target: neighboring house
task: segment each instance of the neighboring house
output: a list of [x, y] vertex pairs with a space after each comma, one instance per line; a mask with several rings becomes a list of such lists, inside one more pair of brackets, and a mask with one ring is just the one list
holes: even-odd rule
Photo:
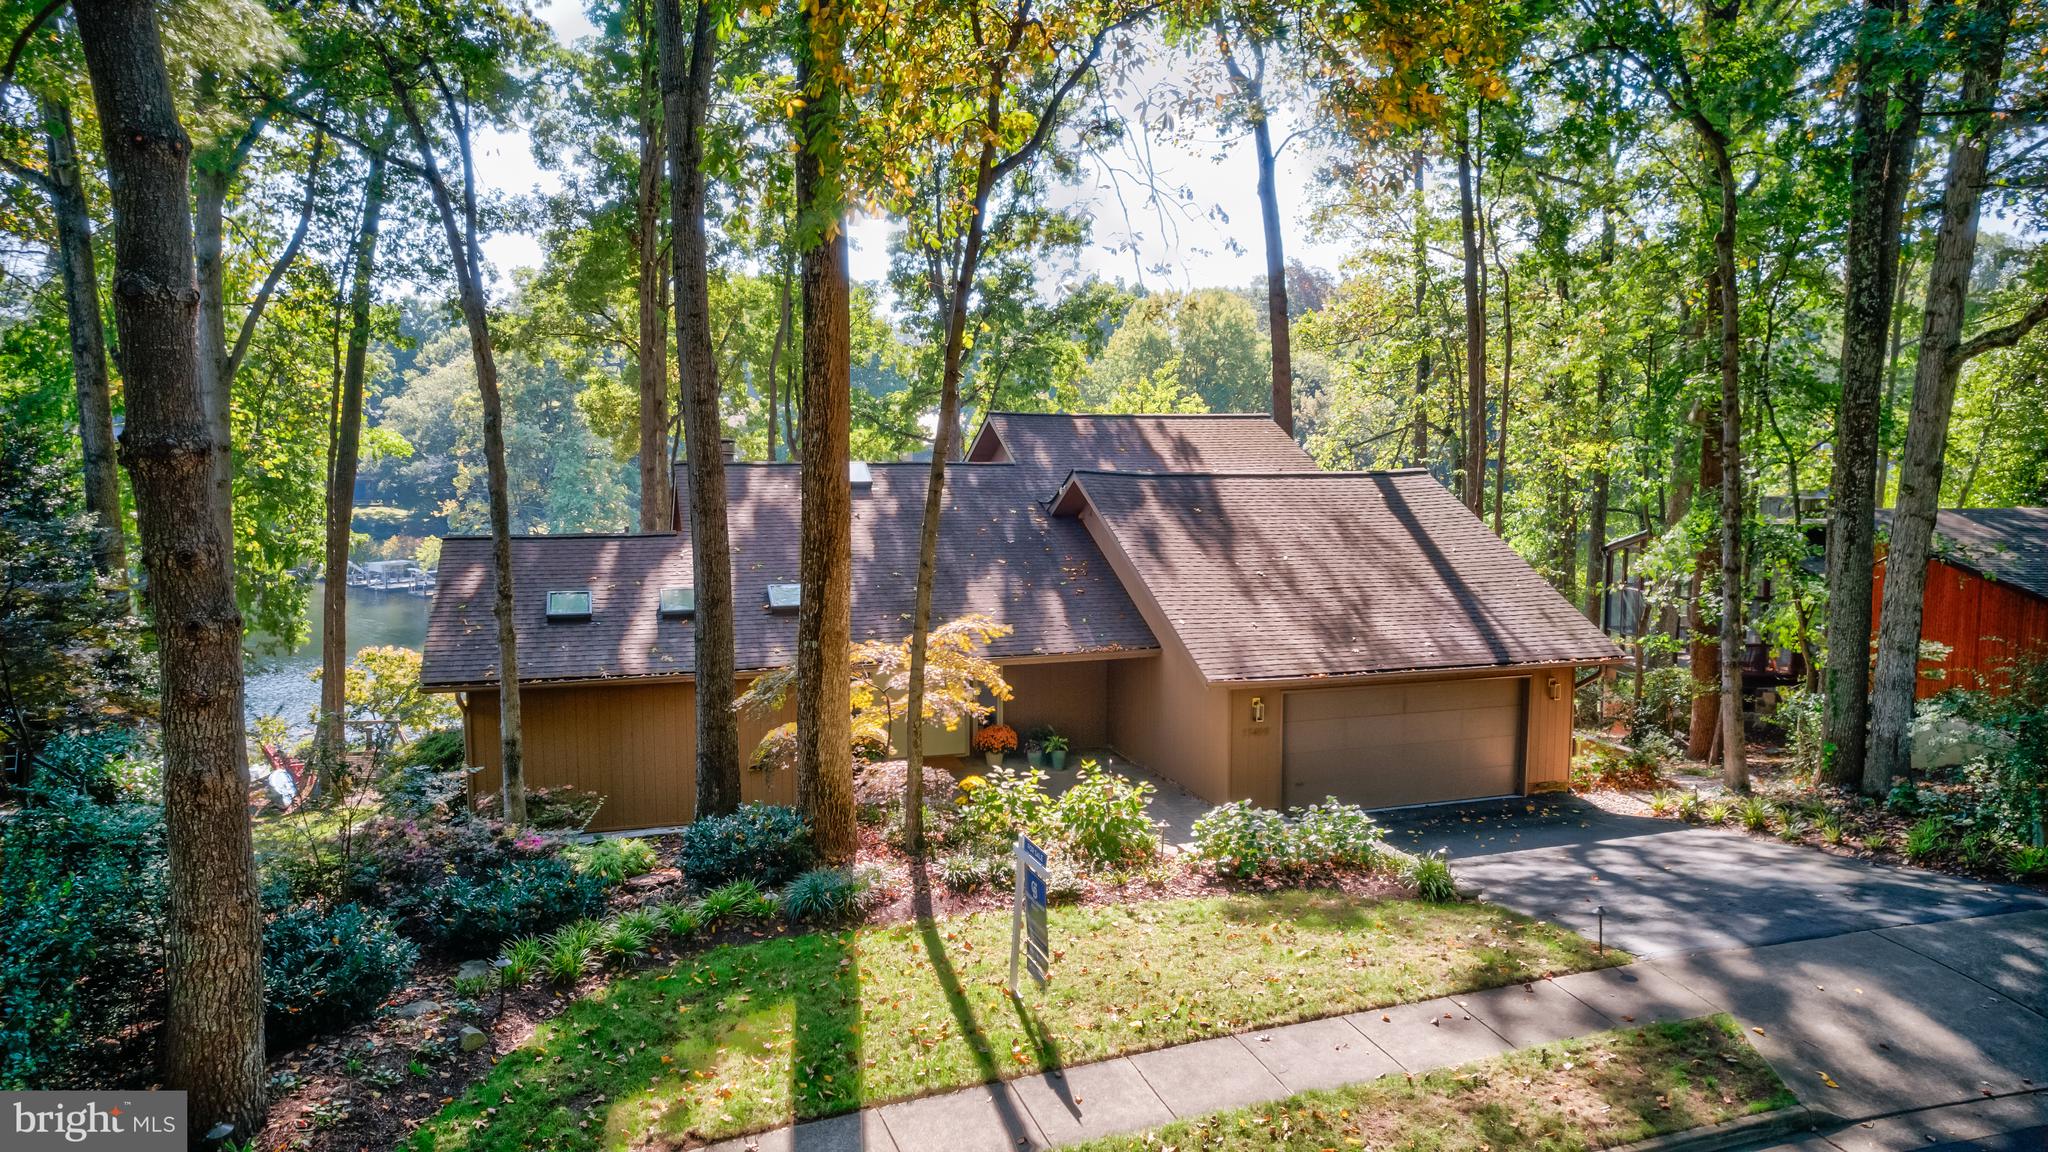
[[[1926, 576], [1921, 633], [1923, 642], [1938, 642], [1950, 650], [1943, 661], [1923, 661], [1916, 692], [1921, 699], [1951, 688], [1998, 688], [2004, 686], [2011, 663], [2025, 655], [2048, 659], [2048, 508], [1945, 509], [1938, 514]], [[1880, 555], [1873, 597], [1873, 628], [1877, 628], [1884, 598], [1885, 558]], [[1889, 529], [1890, 512], [1880, 512], [1880, 524]]]
[[[1563, 788], [1568, 777], [1574, 668], [1621, 659], [1613, 644], [1425, 472], [1324, 473], [1265, 416], [1067, 416], [994, 413], [948, 477], [933, 620], [983, 612], [1015, 629], [989, 648], [1015, 693], [1001, 718], [1022, 730], [1049, 724], [1080, 749], [1112, 748], [1214, 802], [1243, 798], [1278, 807], [1336, 796], [1378, 808]], [[686, 535], [519, 538], [514, 548], [528, 786], [573, 785], [607, 795], [597, 828], [679, 825], [692, 812], [694, 760], [690, 549]], [[741, 678], [793, 659], [800, 503], [797, 465], [736, 463], [727, 469]], [[489, 539], [452, 536], [444, 544], [422, 675], [429, 689], [459, 693], [478, 793], [497, 788], [496, 644]], [[927, 464], [854, 465], [854, 639], [901, 638], [909, 628]], [[746, 798], [792, 803], [793, 780], [745, 771]], [[741, 747], [748, 752], [785, 714], [742, 718]], [[964, 729], [928, 739], [933, 755], [965, 753]]]

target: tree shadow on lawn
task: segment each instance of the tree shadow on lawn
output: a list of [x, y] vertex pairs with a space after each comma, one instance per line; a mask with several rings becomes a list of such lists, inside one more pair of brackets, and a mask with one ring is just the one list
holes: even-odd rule
[[816, 933], [711, 949], [667, 968], [623, 977], [572, 1002], [524, 1046], [505, 1055], [486, 1077], [418, 1130], [404, 1146], [417, 1152], [514, 1148], [584, 1149], [624, 1147], [779, 1127], [795, 1120], [853, 1110], [863, 1102], [860, 1008], [861, 971], [853, 932]]
[[[1004, 1078], [987, 1033], [975, 1013], [957, 969], [946, 950], [935, 916], [927, 867], [923, 859], [912, 863], [913, 907], [919, 936], [960, 1033], [968, 1045], [981, 1083], [995, 1085]], [[1036, 1129], [1024, 1114], [1014, 1093], [997, 1086], [991, 1089], [989, 1097], [1011, 1147], [1033, 1143]], [[1029, 1036], [1049, 1065], [1057, 1062], [1057, 1049], [1019, 1001], [1011, 999]]]

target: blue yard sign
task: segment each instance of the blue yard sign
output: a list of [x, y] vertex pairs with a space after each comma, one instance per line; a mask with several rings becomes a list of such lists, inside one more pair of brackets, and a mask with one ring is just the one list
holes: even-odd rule
[[1013, 943], [1009, 986], [1012, 996], [1017, 995], [1020, 963], [1040, 988], [1047, 983], [1050, 955], [1047, 919], [1048, 891], [1048, 866], [1045, 851], [1021, 833], [1014, 846], [1015, 894], [1013, 905]]

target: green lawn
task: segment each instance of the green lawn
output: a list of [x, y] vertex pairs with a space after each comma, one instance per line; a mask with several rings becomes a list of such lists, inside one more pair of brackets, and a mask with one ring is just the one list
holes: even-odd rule
[[645, 1140], [713, 1139], [1032, 1071], [1272, 1024], [1467, 991], [1626, 961], [1567, 932], [1484, 904], [1434, 905], [1413, 901], [1360, 902], [1330, 894], [1288, 893], [1052, 910], [1055, 982], [1015, 1004], [1005, 995], [1010, 923], [1006, 913], [718, 947], [661, 971], [625, 977], [573, 1005], [417, 1133], [410, 1146], [421, 1150], [622, 1147]]
[[1720, 1016], [1579, 1038], [1417, 1077], [1398, 1076], [1176, 1123], [1147, 1133], [1101, 1139], [1074, 1147], [1076, 1152], [1157, 1152], [1162, 1148], [1232, 1152], [1279, 1149], [1301, 1152], [1367, 1148], [1380, 1152], [1508, 1152], [1606, 1148], [1790, 1106], [1797, 1102], [1728, 1016]]

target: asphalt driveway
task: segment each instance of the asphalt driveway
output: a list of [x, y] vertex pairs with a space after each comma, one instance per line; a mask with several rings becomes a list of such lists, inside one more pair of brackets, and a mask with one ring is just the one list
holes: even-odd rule
[[1887, 928], [2048, 909], [2048, 896], [2033, 890], [1884, 865], [1673, 821], [1615, 815], [1568, 795], [1378, 812], [1390, 844], [1410, 851], [1446, 850], [1461, 881], [1483, 890], [1485, 900], [1592, 935], [1603, 930], [1607, 942], [1645, 957], [1780, 944]]

